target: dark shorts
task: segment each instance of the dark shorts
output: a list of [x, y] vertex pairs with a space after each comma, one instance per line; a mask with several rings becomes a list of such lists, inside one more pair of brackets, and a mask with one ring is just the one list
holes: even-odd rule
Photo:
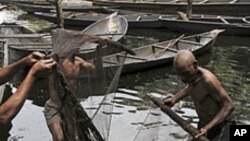
[[[230, 125], [234, 125], [237, 124], [233, 121], [229, 121], [227, 120], [222, 123], [216, 126], [209, 130], [207, 134], [207, 138], [212, 141], [229, 141], [230, 133]], [[200, 129], [201, 128], [198, 124], [198, 128]]]
[[62, 119], [61, 121], [60, 111], [59, 113], [60, 109], [60, 105], [58, 105], [55, 103], [50, 99], [46, 102], [46, 103], [44, 107], [44, 115], [48, 126], [49, 125], [50, 125], [56, 122], [57, 122], [61, 123]]

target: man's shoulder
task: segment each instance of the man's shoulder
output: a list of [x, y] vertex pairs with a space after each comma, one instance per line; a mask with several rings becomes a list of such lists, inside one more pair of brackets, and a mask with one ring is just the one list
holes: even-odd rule
[[204, 68], [200, 68], [198, 69], [202, 72], [203, 80], [208, 83], [211, 83], [215, 81], [219, 81], [218, 80], [214, 73], [213, 73], [209, 70]]

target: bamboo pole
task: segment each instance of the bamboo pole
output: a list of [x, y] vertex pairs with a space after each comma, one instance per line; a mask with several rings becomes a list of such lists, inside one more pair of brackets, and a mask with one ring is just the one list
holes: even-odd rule
[[[152, 96], [150, 96], [148, 95], [151, 100], [152, 100], [154, 104], [160, 107], [162, 111], [166, 114], [173, 120], [177, 123], [186, 131], [194, 137], [196, 136], [194, 135], [197, 135], [200, 131], [188, 123], [187, 121], [183, 119], [173, 111], [172, 111], [170, 107], [166, 106], [162, 101]], [[200, 141], [208, 141], [210, 140], [205, 137], [206, 136], [202, 136], [197, 139]]]
[[193, 0], [187, 0], [187, 13], [186, 11], [188, 19], [190, 19], [192, 16], [192, 6]]
[[57, 17], [58, 23], [57, 21], [58, 27], [59, 28], [64, 28], [64, 19], [62, 7], [62, 1], [64, 0], [56, 0], [55, 3], [56, 1], [55, 5], [56, 7]]

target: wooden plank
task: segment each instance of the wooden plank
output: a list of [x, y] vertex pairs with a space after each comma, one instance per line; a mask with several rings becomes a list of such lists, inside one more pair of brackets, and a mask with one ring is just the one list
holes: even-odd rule
[[232, 1], [228, 3], [233, 4], [239, 1], [237, 0], [232, 0]]
[[119, 55], [115, 55], [118, 57], [125, 57], [131, 59], [140, 60], [145, 61], [149, 59], [142, 58], [137, 56], [129, 56]]
[[163, 49], [148, 57], [148, 59], [151, 59], [152, 57], [156, 57], [165, 51], [169, 48], [171, 47], [181, 39], [184, 35], [185, 34], [182, 35], [176, 39], [175, 39], [167, 44], [165, 48], [164, 46], [164, 49]]
[[186, 40], [179, 40], [179, 42], [189, 44], [201, 46], [203, 46], [203, 44], [197, 42]]
[[152, 44], [152, 48], [164, 49], [164, 47], [163, 46], [153, 45]]
[[208, 0], [204, 0], [197, 3], [201, 4], [206, 3], [210, 1]]
[[[199, 133], [200, 133], [200, 131], [191, 125], [185, 120], [183, 119], [173, 111], [172, 111], [170, 107], [166, 106], [162, 101], [152, 96], [148, 95], [149, 97], [153, 102], [153, 103], [159, 107], [160, 107], [161, 110], [177, 123], [186, 131], [194, 137]], [[199, 140], [200, 141], [208, 141], [210, 140], [205, 137], [206, 136], [202, 136], [198, 138]]]
[[229, 24], [229, 22], [222, 17], [219, 17], [222, 22], [226, 24]]
[[4, 34], [0, 34], [0, 38], [37, 38], [45, 36], [51, 36], [48, 34], [7, 34], [9, 35]]
[[118, 64], [118, 62], [107, 60], [101, 60], [105, 63], [116, 64]]
[[[179, 51], [177, 49], [171, 48], [167, 48], [167, 50], [172, 52], [177, 53]], [[162, 46], [153, 45], [152, 47], [154, 51], [154, 48], [163, 49], [165, 48]]]
[[86, 15], [88, 13], [73, 13], [70, 15], [66, 17], [71, 19], [72, 18], [76, 18], [77, 16]]
[[18, 47], [22, 46], [20, 47], [25, 46], [50, 46], [51, 48], [51, 44], [43, 43], [26, 43], [22, 44], [21, 42], [21, 44], [17, 44], [9, 43], [8, 46], [13, 46]]
[[179, 51], [176, 49], [172, 48], [169, 48], [166, 50], [176, 53]]

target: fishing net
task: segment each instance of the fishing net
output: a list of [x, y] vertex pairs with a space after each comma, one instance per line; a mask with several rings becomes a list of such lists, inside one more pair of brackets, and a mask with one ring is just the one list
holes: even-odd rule
[[[124, 50], [124, 46], [116, 42], [110, 40], [97, 37], [78, 32], [70, 31], [61, 29], [57, 29], [52, 32], [52, 40], [53, 56], [57, 62], [56, 77], [54, 78], [57, 86], [60, 90], [57, 91], [60, 95], [62, 103], [61, 107], [59, 111], [62, 118], [62, 123], [65, 139], [71, 141], [100, 141], [108, 139], [108, 133], [110, 125], [111, 115], [106, 113], [112, 112], [113, 105], [111, 104], [112, 96], [107, 94], [114, 92], [116, 90], [123, 65], [124, 57], [120, 59], [116, 66], [109, 69], [103, 67], [102, 58], [102, 49], [104, 46], [111, 47], [116, 47]], [[83, 50], [85, 45], [90, 43], [94, 43], [98, 44], [96, 48], [96, 57], [85, 63], [89, 66], [93, 65], [95, 69], [91, 70], [86, 67], [81, 67], [78, 71], [76, 65], [77, 60], [76, 57]], [[80, 103], [80, 100], [94, 95], [105, 95], [101, 101], [100, 104], [90, 118]], [[73, 73], [69, 70], [77, 70], [77, 76], [70, 78]], [[70, 65], [65, 66], [65, 61]], [[127, 56], [125, 52], [123, 56]]]

